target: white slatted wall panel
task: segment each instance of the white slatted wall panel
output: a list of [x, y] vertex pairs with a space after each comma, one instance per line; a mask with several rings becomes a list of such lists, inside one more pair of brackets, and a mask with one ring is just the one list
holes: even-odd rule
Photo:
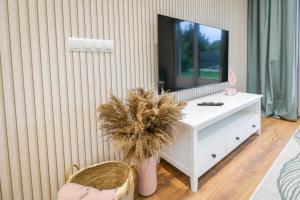
[[[247, 0], [71, 0], [67, 1], [55, 0], [0, 0], [0, 43], [1, 47], [0, 68], [0, 164], [1, 184], [0, 199], [55, 199], [58, 188], [65, 182], [65, 172], [73, 162], [82, 167], [105, 160], [120, 159], [120, 155], [116, 153], [107, 138], [102, 138], [101, 133], [97, 128], [96, 106], [107, 101], [110, 92], [124, 98], [128, 89], [140, 86], [147, 88], [154, 88], [157, 82], [157, 21], [156, 17], [158, 13], [230, 30], [230, 42], [229, 65], [237, 67], [239, 79], [238, 89], [244, 90], [246, 85], [246, 60]], [[110, 54], [97, 53], [69, 52], [67, 38], [71, 36], [104, 39], [113, 39], [115, 45], [114, 52]], [[181, 100], [186, 100], [210, 94], [224, 89], [226, 83], [185, 90], [176, 93], [176, 99]]]

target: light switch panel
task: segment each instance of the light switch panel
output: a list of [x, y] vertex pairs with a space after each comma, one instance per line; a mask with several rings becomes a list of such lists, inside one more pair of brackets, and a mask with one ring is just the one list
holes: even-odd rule
[[83, 49], [83, 44], [79, 38], [69, 38], [69, 50], [72, 51], [81, 51], [79, 50]]
[[113, 41], [111, 40], [100, 40], [96, 39], [78, 38], [74, 38], [70, 37], [69, 40], [69, 50], [71, 51], [75, 51], [94, 52], [112, 52], [113, 48]]
[[104, 52], [111, 52], [113, 49], [113, 41], [111, 40], [96, 40], [94, 44], [95, 51]]

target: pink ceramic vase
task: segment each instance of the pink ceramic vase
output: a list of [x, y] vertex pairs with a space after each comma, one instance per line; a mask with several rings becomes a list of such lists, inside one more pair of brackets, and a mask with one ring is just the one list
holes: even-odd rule
[[140, 195], [144, 196], [148, 196], [152, 194], [156, 191], [157, 185], [157, 164], [156, 160], [157, 156], [155, 155], [151, 157], [138, 162], [137, 164], [138, 184], [138, 190]]

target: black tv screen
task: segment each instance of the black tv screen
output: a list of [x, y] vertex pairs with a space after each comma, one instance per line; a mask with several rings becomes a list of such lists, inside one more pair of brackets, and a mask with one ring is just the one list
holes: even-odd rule
[[158, 61], [159, 67], [159, 80], [158, 84], [159, 92], [163, 89], [165, 91], [174, 91], [213, 83], [226, 82], [228, 78], [228, 31], [221, 29], [211, 27], [192, 22], [169, 17], [161, 15], [158, 15], [158, 53], [159, 57]]

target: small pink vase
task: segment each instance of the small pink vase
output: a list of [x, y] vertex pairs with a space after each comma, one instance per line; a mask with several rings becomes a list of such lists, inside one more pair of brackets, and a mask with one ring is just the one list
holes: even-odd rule
[[225, 87], [225, 95], [232, 96], [236, 95], [237, 93], [237, 92], [236, 88], [231, 87], [227, 87], [226, 89]]
[[149, 196], [153, 194], [156, 190], [157, 186], [157, 161], [156, 163], [157, 156], [155, 155], [153, 156], [145, 159], [138, 162], [137, 164], [138, 184], [138, 190], [140, 195], [145, 196]]

